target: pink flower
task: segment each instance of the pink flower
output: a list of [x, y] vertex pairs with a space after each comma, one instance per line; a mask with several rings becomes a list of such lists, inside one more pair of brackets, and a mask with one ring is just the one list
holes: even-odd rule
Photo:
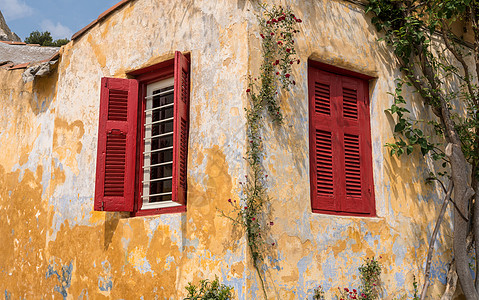
[[275, 63], [275, 65], [278, 65], [279, 64], [279, 60], [276, 60]]
[[271, 21], [274, 23], [277, 22], [277, 21], [274, 17]]
[[272, 246], [275, 246], [275, 243], [273, 241]]
[[245, 206], [244, 209], [247, 209], [249, 207]]
[[290, 76], [290, 74], [288, 73], [284, 75], [286, 76], [284, 77], [289, 78]]
[[255, 221], [257, 219], [254, 217], [253, 216], [252, 221]]
[[297, 83], [293, 80], [292, 83], [294, 85]]
[[273, 226], [274, 224], [275, 223], [271, 221], [269, 224], [271, 225], [269, 226]]
[[276, 75], [279, 75], [279, 72], [276, 72]]
[[274, 34], [275, 33], [271, 32], [271, 36], [274, 36]]
[[302, 23], [302, 20], [300, 19], [295, 20], [299, 23]]
[[300, 63], [300, 59], [298, 59], [297, 62], [298, 65]]
[[249, 87], [246, 91], [248, 94], [250, 91]]
[[266, 37], [262, 34], [260, 34], [261, 38], [265, 39], [264, 38]]
[[227, 199], [229, 200], [227, 201], [231, 203], [233, 201], [231, 199]]
[[345, 288], [343, 289], [347, 292], [349, 292], [349, 289], [347, 288]]
[[289, 47], [288, 49], [287, 47], [286, 52], [290, 53], [291, 49]]
[[290, 64], [293, 64], [295, 62], [291, 61], [290, 60]]

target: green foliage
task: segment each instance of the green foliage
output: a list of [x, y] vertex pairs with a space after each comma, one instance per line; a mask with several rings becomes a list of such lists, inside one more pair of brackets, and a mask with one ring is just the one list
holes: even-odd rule
[[420, 298], [418, 292], [418, 284], [415, 276], [413, 276], [413, 289], [414, 293], [413, 296], [413, 300], [419, 300]]
[[367, 258], [363, 264], [358, 268], [360, 275], [361, 284], [359, 290], [355, 289], [343, 288], [338, 288], [339, 295], [337, 299], [342, 300], [354, 299], [361, 300], [374, 300], [379, 299], [380, 288], [380, 277], [382, 268], [380, 262], [374, 258], [369, 259]]
[[64, 39], [58, 39], [54, 41], [54, 46], [56, 47], [60, 47], [67, 44], [70, 40], [66, 38], [62, 38]]
[[[420, 121], [413, 121], [404, 116], [411, 112], [403, 106], [407, 103], [402, 95], [402, 86], [409, 83], [399, 79], [396, 82], [396, 89], [394, 94], [390, 94], [394, 97], [393, 103], [389, 109], [386, 109], [387, 112], [396, 117], [396, 124], [394, 128], [394, 133], [397, 138], [396, 143], [389, 143], [385, 144], [390, 148], [390, 154], [400, 156], [404, 153], [410, 155], [413, 151], [415, 146], [419, 148], [423, 156], [429, 153], [431, 153], [433, 160], [444, 160], [444, 165], [446, 161], [444, 152], [438, 147], [438, 144], [430, 142], [432, 136], [425, 135], [423, 131], [416, 125], [420, 124], [427, 125]], [[440, 129], [438, 129], [437, 134], [441, 133]]]
[[365, 263], [358, 268], [360, 274], [361, 284], [360, 291], [361, 289], [360, 299], [366, 299], [370, 300], [379, 299], [379, 294], [380, 290], [379, 290], [381, 270], [381, 266], [378, 260], [377, 261], [374, 257], [370, 259], [366, 259]]
[[42, 46], [60, 47], [68, 43], [70, 41], [66, 38], [62, 39], [58, 39], [54, 41], [52, 37], [51, 38], [51, 33], [47, 31], [43, 32], [37, 30], [32, 32], [31, 32], [29, 36], [25, 39], [25, 43], [30, 44], [38, 44]]
[[324, 290], [323, 289], [321, 285], [319, 285], [315, 290], [314, 288], [313, 300], [325, 300]]
[[201, 280], [198, 286], [194, 285], [190, 282], [186, 288], [188, 292], [188, 296], [183, 300], [229, 300], [234, 298], [232, 292], [233, 288], [223, 284], [220, 284], [217, 275], [214, 281], [210, 282], [207, 280]]
[[[396, 117], [396, 124], [394, 128], [396, 142], [386, 144], [390, 149], [391, 155], [411, 154], [415, 148], [420, 149], [422, 155], [430, 154], [433, 159], [442, 161], [442, 166], [446, 169], [448, 162], [443, 151], [445, 135], [444, 124], [434, 119], [426, 121], [409, 119], [409, 110], [405, 108], [407, 100], [402, 95], [402, 89], [404, 85], [415, 87], [427, 104], [431, 106], [433, 110], [439, 111], [441, 104], [441, 98], [445, 99], [461, 141], [464, 154], [468, 160], [474, 166], [479, 164], [479, 152], [477, 148], [479, 121], [477, 112], [479, 108], [478, 93], [477, 86], [471, 85], [471, 90], [466, 89], [470, 79], [470, 74], [461, 75], [458, 69], [447, 60], [444, 53], [434, 54], [431, 46], [434, 32], [438, 29], [445, 31], [447, 40], [451, 43], [456, 39], [452, 36], [447, 37], [449, 24], [463, 15], [473, 1], [469, 0], [428, 1], [422, 2], [386, 0], [370, 0], [366, 8], [366, 12], [373, 12], [372, 22], [378, 30], [384, 33], [384, 39], [392, 48], [399, 61], [405, 78], [396, 80], [396, 87], [393, 104], [386, 111]], [[453, 108], [449, 102], [464, 103], [466, 108], [464, 113], [458, 114], [453, 112]], [[462, 81], [459, 87], [447, 89], [445, 85], [445, 79], [453, 80], [455, 77]], [[438, 143], [432, 143], [433, 137], [425, 134], [418, 124], [436, 134]], [[464, 56], [463, 51], [455, 44], [450, 47], [460, 55]], [[418, 63], [422, 68], [422, 75], [418, 76]]]
[[[386, 111], [392, 115], [395, 122], [394, 130], [395, 142], [387, 144], [391, 151], [391, 155], [411, 154], [416, 149], [420, 149], [423, 155], [431, 155], [432, 159], [442, 162], [442, 168], [434, 168], [435, 173], [430, 174], [430, 179], [435, 179], [453, 170], [451, 178], [455, 189], [474, 189], [475, 193], [479, 193], [479, 137], [479, 88], [477, 84], [479, 73], [479, 0], [431, 0], [425, 1], [369, 0], [366, 6], [366, 11], [372, 14], [372, 23], [383, 36], [382, 38], [394, 53], [403, 75], [397, 82], [397, 87], [393, 94], [394, 102]], [[467, 231], [477, 232], [478, 224], [467, 220], [473, 220], [476, 202], [454, 191], [455, 216], [454, 227], [454, 254], [459, 281], [467, 298], [472, 299], [477, 296], [473, 277], [468, 275], [470, 271], [467, 255], [466, 243], [458, 241], [466, 240]], [[416, 120], [407, 108], [419, 103], [417, 111], [423, 109], [422, 104], [436, 116], [427, 115], [428, 120]], [[405, 85], [412, 86], [422, 97], [423, 103], [403, 96], [401, 88]], [[452, 158], [449, 162], [443, 151], [449, 143], [453, 145]], [[462, 39], [466, 32], [472, 39], [472, 47]], [[417, 283], [414, 281], [415, 299], [419, 298], [417, 294]], [[426, 296], [427, 285], [421, 296]], [[459, 214], [464, 220], [458, 223]], [[455, 150], [461, 147], [462, 154]], [[462, 216], [467, 210], [468, 216]], [[473, 247], [477, 250], [477, 242]], [[431, 265], [429, 260], [425, 266]]]

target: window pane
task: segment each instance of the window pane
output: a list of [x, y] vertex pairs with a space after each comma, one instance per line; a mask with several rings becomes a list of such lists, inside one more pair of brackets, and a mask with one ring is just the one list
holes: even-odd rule
[[172, 85], [155, 89], [146, 96], [145, 122], [144, 126], [145, 130], [144, 172], [143, 183], [143, 203], [149, 203], [167, 201], [171, 201], [172, 183], [173, 137], [173, 132], [174, 98], [173, 87]]

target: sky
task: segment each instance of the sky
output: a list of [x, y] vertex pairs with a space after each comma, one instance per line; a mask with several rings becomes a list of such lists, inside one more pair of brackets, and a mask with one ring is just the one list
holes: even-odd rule
[[97, 18], [103, 12], [121, 0], [0, 0], [0, 10], [4, 16], [9, 27], [16, 34], [23, 40], [33, 31], [37, 30], [42, 31], [49, 31], [54, 39], [65, 38], [70, 39], [73, 34]]

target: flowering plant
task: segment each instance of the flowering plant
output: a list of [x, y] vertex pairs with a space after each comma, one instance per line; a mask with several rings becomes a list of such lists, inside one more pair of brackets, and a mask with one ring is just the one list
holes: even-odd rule
[[261, 163], [264, 156], [263, 141], [261, 135], [263, 127], [263, 112], [265, 108], [274, 123], [281, 124], [284, 119], [280, 109], [278, 97], [279, 82], [284, 90], [289, 91], [291, 85], [296, 85], [291, 75], [293, 63], [299, 64], [300, 60], [296, 56], [296, 51], [294, 45], [294, 34], [300, 32], [293, 27], [298, 23], [303, 22], [288, 9], [281, 6], [273, 6], [270, 10], [266, 5], [262, 5], [262, 14], [258, 16], [262, 46], [262, 56], [263, 60], [260, 69], [260, 76], [254, 79], [250, 77], [246, 92], [249, 99], [249, 107], [245, 108], [247, 123], [247, 150], [245, 159], [249, 167], [249, 174], [245, 176], [245, 182], [240, 182], [243, 194], [240, 201], [228, 200], [236, 214], [233, 218], [226, 216], [238, 224], [245, 228], [248, 245], [254, 266], [260, 279], [265, 297], [266, 293], [259, 265], [264, 262], [266, 247], [273, 247], [277, 244], [266, 237], [268, 228], [274, 224], [269, 220], [266, 211], [268, 200], [266, 185], [267, 176]]

